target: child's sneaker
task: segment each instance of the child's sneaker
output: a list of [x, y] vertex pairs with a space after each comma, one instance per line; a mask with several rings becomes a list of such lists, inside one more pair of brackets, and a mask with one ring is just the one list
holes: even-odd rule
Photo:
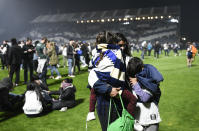
[[87, 116], [87, 121], [95, 120], [96, 118], [94, 112], [89, 112]]
[[48, 78], [53, 79], [54, 79], [54, 76], [51, 76]]
[[67, 107], [63, 107], [59, 110], [62, 112], [66, 111], [67, 109]]

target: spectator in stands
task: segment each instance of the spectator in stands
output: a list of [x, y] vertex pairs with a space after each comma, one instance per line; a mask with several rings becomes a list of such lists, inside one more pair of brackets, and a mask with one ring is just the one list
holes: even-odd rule
[[27, 84], [28, 76], [28, 68], [30, 72], [30, 74], [29, 72], [30, 76], [30, 80], [32, 79], [33, 71], [33, 55], [35, 51], [34, 46], [32, 44], [32, 40], [29, 38], [27, 38], [26, 45], [23, 46], [23, 56], [24, 64], [23, 62], [24, 72], [24, 84]]
[[159, 42], [160, 41], [156, 41], [154, 47], [154, 56], [157, 60], [159, 57], [159, 53], [161, 46]]
[[43, 81], [46, 85], [46, 81], [47, 67], [47, 51], [46, 47], [47, 39], [46, 37], [43, 37], [40, 44], [39, 42], [36, 47], [36, 51], [38, 56], [38, 66], [37, 71], [39, 74], [40, 79], [41, 77], [42, 83]]
[[8, 66], [8, 56], [9, 48], [10, 48], [8, 44], [8, 41], [4, 40], [3, 43], [3, 45], [1, 45], [1, 54], [2, 52], [1, 60], [2, 66], [2, 70], [4, 70], [5, 65], [8, 69], [7, 64]]
[[67, 48], [67, 52], [68, 66], [68, 76], [71, 77], [76, 77], [73, 75], [73, 71], [74, 59], [74, 50], [73, 46], [74, 42], [75, 41], [71, 40], [70, 39], [69, 44]]
[[47, 48], [47, 54], [49, 58], [49, 64], [50, 66], [51, 74], [50, 78], [54, 79], [54, 78], [53, 73], [55, 71], [57, 75], [57, 77], [55, 79], [60, 79], [61, 77], [61, 76], [56, 66], [57, 66], [58, 62], [58, 58], [55, 47], [55, 43], [53, 42], [49, 42]]
[[18, 86], [20, 78], [20, 66], [22, 58], [22, 56], [23, 52], [20, 46], [18, 46], [16, 38], [12, 38], [11, 40], [12, 46], [9, 51], [8, 58], [9, 62], [8, 63], [10, 67], [10, 68], [9, 76], [12, 82], [13, 79], [13, 75], [15, 71], [16, 74], [16, 79], [14, 85], [14, 86]]

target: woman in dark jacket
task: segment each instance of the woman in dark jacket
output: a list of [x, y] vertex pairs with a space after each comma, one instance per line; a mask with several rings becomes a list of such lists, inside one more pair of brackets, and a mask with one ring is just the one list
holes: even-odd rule
[[68, 79], [63, 80], [60, 87], [59, 91], [50, 91], [49, 94], [52, 95], [59, 95], [59, 99], [57, 100], [52, 101], [52, 109], [57, 110], [62, 109], [59, 111], [64, 111], [68, 108], [71, 108], [75, 106], [75, 95], [76, 89], [74, 85], [73, 86], [72, 81], [74, 80], [70, 79], [66, 78]]

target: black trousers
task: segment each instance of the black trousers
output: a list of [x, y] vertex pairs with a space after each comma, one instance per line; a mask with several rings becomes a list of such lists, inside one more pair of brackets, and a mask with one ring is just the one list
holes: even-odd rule
[[20, 64], [13, 64], [10, 66], [10, 70], [9, 77], [11, 80], [12, 82], [13, 78], [13, 74], [16, 73], [16, 75], [15, 84], [19, 84], [20, 76]]
[[27, 61], [28, 60], [24, 60], [24, 66], [23, 64], [24, 68], [24, 82], [26, 83], [28, 80], [28, 68], [30, 72], [30, 81], [32, 79], [33, 73], [33, 60]]

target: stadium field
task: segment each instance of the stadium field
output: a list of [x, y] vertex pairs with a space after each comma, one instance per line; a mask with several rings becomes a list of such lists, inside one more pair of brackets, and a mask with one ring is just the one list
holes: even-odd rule
[[[199, 117], [199, 59], [197, 55], [191, 68], [186, 67], [186, 60], [185, 51], [182, 51], [180, 56], [176, 56], [171, 52], [169, 57], [166, 57], [162, 54], [159, 59], [154, 59], [153, 55], [150, 57], [146, 56], [144, 60], [144, 64], [151, 64], [158, 68], [159, 71], [163, 74], [164, 80], [160, 86], [162, 93], [159, 105], [160, 114], [162, 119], [159, 130], [162, 131], [199, 131], [199, 123], [198, 125]], [[77, 106], [64, 112], [57, 111], [53, 111], [41, 117], [34, 118], [30, 118], [26, 117], [22, 111], [10, 112], [0, 112], [0, 131], [86, 131], [86, 118], [89, 108], [89, 99], [90, 91], [86, 88], [87, 84], [87, 80], [88, 74], [86, 68], [83, 68], [80, 74], [76, 76], [73, 80], [75, 85], [77, 89], [76, 96]], [[47, 80], [48, 85], [50, 90], [58, 90], [60, 83], [62, 79], [67, 78], [67, 68], [60, 67], [59, 70], [62, 76], [63, 76], [61, 80], [54, 80], [50, 79]], [[99, 120], [98, 119], [93, 121], [88, 122], [88, 131], [101, 131]], [[26, 86], [22, 85], [23, 81], [23, 71], [21, 71], [21, 84], [14, 88], [13, 92], [17, 94], [21, 94], [26, 90]], [[0, 70], [0, 79], [8, 75], [7, 70]], [[140, 53], [135, 53], [134, 56], [140, 57]], [[48, 71], [48, 75], [51, 73]]]

